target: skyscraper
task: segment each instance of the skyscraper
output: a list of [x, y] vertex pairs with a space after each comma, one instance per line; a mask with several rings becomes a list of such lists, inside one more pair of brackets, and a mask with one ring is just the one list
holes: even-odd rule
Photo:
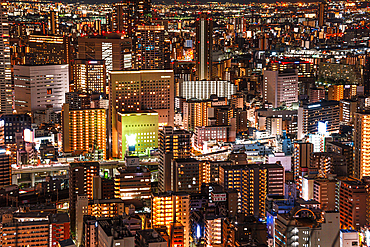
[[4, 114], [11, 114], [13, 106], [13, 96], [11, 76], [11, 69], [10, 52], [9, 27], [7, 11], [7, 1], [0, 1], [0, 51], [1, 56], [0, 57], [0, 112]]
[[0, 149], [0, 187], [1, 187], [12, 184], [11, 183], [11, 166], [10, 155], [6, 153], [6, 150], [4, 149]]
[[326, 4], [325, 2], [322, 2], [320, 3], [319, 4], [318, 22], [318, 26], [323, 28], [325, 20], [326, 8]]
[[191, 142], [191, 133], [187, 131], [183, 130], [174, 130], [173, 127], [164, 127], [164, 129], [159, 131], [159, 143], [158, 143], [160, 155], [160, 159], [158, 168], [159, 170], [159, 191], [165, 192], [171, 190], [171, 177], [173, 177], [171, 166], [172, 159], [190, 158]]
[[106, 94], [106, 81], [105, 60], [88, 60], [76, 59], [72, 65], [74, 90], [76, 92]]
[[164, 21], [158, 21], [148, 25], [144, 24], [142, 25], [138, 25], [135, 34], [135, 69], [170, 69], [170, 40], [167, 36], [168, 23]]
[[370, 112], [364, 112], [362, 113], [355, 113], [354, 116], [354, 167], [353, 176], [359, 179], [361, 179], [364, 177], [370, 176], [370, 148], [369, 144], [370, 140]]
[[113, 7], [112, 20], [107, 21], [111, 23], [111, 28], [110, 26], [111, 31], [116, 31], [124, 33], [126, 36], [131, 37], [135, 30], [139, 24], [148, 23], [150, 20], [152, 15], [151, 12], [151, 0], [125, 0], [114, 4]]
[[197, 72], [198, 80], [211, 80], [212, 76], [212, 60], [213, 38], [213, 19], [204, 14], [202, 14], [197, 18], [196, 25], [196, 68]]

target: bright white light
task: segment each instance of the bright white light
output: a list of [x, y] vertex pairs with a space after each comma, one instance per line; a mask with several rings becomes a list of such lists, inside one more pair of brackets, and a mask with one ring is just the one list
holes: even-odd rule
[[125, 135], [126, 139], [126, 144], [129, 146], [135, 146], [137, 142], [136, 141], [137, 134], [133, 134], [127, 135], [127, 134]]

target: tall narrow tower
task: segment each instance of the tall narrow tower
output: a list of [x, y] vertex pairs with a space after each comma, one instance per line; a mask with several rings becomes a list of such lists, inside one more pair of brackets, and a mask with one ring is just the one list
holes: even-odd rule
[[198, 80], [210, 80], [212, 76], [212, 56], [213, 34], [213, 22], [211, 18], [204, 14], [197, 18], [196, 25], [196, 65]]
[[7, 2], [0, 0], [0, 24], [1, 22], [0, 29], [0, 55], [1, 53], [0, 60], [0, 112], [6, 114], [12, 114], [13, 98], [12, 100], [13, 94], [11, 78], [11, 72], [10, 51], [10, 47], [9, 26], [7, 12]]

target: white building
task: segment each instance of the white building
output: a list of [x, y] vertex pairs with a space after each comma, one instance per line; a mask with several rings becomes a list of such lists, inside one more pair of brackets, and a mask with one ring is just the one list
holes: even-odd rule
[[14, 80], [15, 102], [15, 108], [18, 113], [24, 113], [37, 110], [44, 110], [49, 107], [51, 107], [55, 110], [61, 110], [62, 106], [65, 102], [65, 93], [69, 92], [69, 70], [68, 65], [64, 64], [65, 65], [48, 65], [32, 66], [14, 65]]
[[280, 107], [284, 104], [289, 107], [293, 104], [292, 103], [298, 102], [298, 74], [295, 72], [285, 72], [265, 70], [263, 72], [263, 97], [264, 101], [272, 104], [274, 108]]
[[357, 231], [353, 230], [346, 229], [342, 229], [341, 231], [340, 229], [340, 247], [359, 247], [360, 245], [359, 233]]
[[182, 97], [186, 99], [195, 99], [202, 100], [209, 99], [212, 94], [216, 95], [219, 97], [225, 97], [229, 99], [231, 98], [231, 95], [235, 94], [237, 90], [237, 86], [229, 81], [210, 81], [204, 80], [202, 81], [179, 81], [178, 86], [178, 97]]
[[4, 114], [12, 114], [12, 107], [13, 103], [12, 98], [13, 93], [12, 89], [11, 74], [10, 48], [9, 26], [7, 12], [7, 1], [3, 1], [0, 6], [0, 55], [1, 53], [0, 60], [0, 112]]
[[205, 221], [205, 235], [206, 247], [211, 247], [219, 244], [220, 246], [222, 242], [222, 222], [223, 218], [221, 217], [207, 217]]
[[292, 163], [291, 164], [292, 156], [290, 155], [285, 155], [285, 153], [276, 153], [268, 156], [268, 164], [274, 164], [278, 162], [283, 166], [285, 171], [291, 171], [291, 167]]

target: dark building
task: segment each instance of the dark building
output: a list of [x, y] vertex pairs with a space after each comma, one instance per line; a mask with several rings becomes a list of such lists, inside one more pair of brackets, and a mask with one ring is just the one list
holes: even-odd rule
[[93, 199], [93, 176], [99, 176], [99, 166], [100, 168], [99, 162], [74, 162], [69, 164], [69, 206], [71, 222], [71, 232], [76, 232], [76, 209], [77, 197], [81, 195], [86, 195], [89, 199]]
[[11, 168], [10, 155], [6, 153], [5, 149], [0, 149], [0, 187], [3, 187], [11, 184]]
[[196, 23], [196, 68], [197, 72], [198, 80], [210, 80], [212, 76], [212, 59], [213, 37], [213, 23], [212, 18], [204, 14], [202, 14], [197, 18]]
[[65, 64], [69, 64], [71, 54], [71, 50], [69, 37], [65, 36], [64, 37], [60, 36], [30, 35], [27, 44], [29, 48], [29, 52], [26, 53], [26, 57], [25, 64], [30, 65], [48, 65]]
[[29, 115], [25, 114], [14, 114], [12, 115], [3, 115], [0, 117], [0, 121], [3, 120], [4, 122], [4, 140], [5, 144], [12, 144], [16, 143], [15, 133], [23, 133], [24, 129], [30, 128], [31, 126], [31, 118]]
[[185, 158], [190, 158], [191, 142], [191, 133], [187, 131], [183, 130], [174, 130], [173, 127], [164, 127], [164, 129], [159, 131], [159, 143], [158, 143], [160, 155], [160, 159], [158, 168], [159, 172], [159, 191], [163, 192], [171, 190], [171, 170], [172, 172], [171, 165], [172, 159]]
[[157, 21], [149, 25], [139, 25], [135, 33], [135, 38], [136, 42], [135, 47], [135, 69], [170, 69], [170, 41], [167, 36], [168, 22], [162, 21]]

